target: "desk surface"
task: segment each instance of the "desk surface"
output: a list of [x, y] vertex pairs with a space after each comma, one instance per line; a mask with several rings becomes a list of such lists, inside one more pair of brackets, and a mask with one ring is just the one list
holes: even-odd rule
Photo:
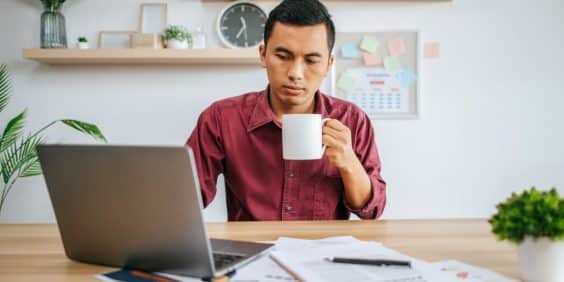
[[[208, 224], [208, 230], [211, 237], [217, 238], [256, 241], [276, 240], [279, 236], [313, 239], [335, 236], [353, 235], [359, 239], [378, 241], [389, 247], [411, 256], [428, 261], [454, 259], [474, 265], [484, 267], [514, 278], [519, 278], [516, 247], [508, 243], [496, 241], [490, 230], [489, 224], [484, 220], [383, 220], [381, 221], [333, 221], [315, 222], [309, 221], [295, 222], [246, 222], [212, 223]], [[110, 271], [112, 268], [73, 262], [65, 257], [57, 226], [52, 224], [46, 225], [0, 225], [0, 281], [97, 281], [92, 275]]]

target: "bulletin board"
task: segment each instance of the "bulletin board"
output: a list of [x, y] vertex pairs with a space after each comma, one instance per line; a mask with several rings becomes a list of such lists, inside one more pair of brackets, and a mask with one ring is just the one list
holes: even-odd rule
[[371, 119], [415, 119], [419, 117], [420, 45], [419, 31], [405, 30], [403, 31], [352, 32], [337, 32], [334, 50], [335, 61], [332, 72], [331, 87], [332, 95], [342, 98], [357, 105], [365, 111]]

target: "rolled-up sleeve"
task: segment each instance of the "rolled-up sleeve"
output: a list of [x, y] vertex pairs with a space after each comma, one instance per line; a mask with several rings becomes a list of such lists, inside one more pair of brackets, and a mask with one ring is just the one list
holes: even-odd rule
[[199, 118], [196, 126], [191, 135], [187, 140], [186, 145], [192, 148], [194, 154], [203, 201], [204, 207], [208, 206], [215, 196], [216, 192], [216, 187], [218, 175], [222, 173], [224, 169], [223, 163], [225, 156], [220, 128], [220, 116], [216, 104], [213, 104], [202, 112]]
[[344, 203], [348, 210], [363, 219], [378, 219], [382, 214], [386, 204], [386, 184], [381, 175], [381, 164], [375, 140], [375, 132], [367, 115], [363, 113], [358, 120], [358, 124], [355, 129], [353, 136], [353, 143], [354, 149], [366, 172], [369, 177], [371, 185], [371, 196], [369, 201], [361, 209], [353, 209], [349, 206], [344, 197], [343, 198]]

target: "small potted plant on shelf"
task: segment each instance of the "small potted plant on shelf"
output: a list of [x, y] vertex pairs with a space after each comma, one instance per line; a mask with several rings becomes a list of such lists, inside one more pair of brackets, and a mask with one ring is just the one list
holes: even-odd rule
[[492, 227], [492, 231], [499, 240], [506, 240], [518, 244], [518, 251], [521, 273], [525, 281], [538, 281], [549, 282], [564, 281], [564, 199], [560, 197], [557, 190], [553, 188], [549, 191], [540, 191], [533, 187], [519, 194], [513, 193], [506, 201], [497, 205], [497, 212], [489, 221]]
[[189, 31], [185, 27], [178, 25], [171, 25], [165, 30], [164, 34], [164, 38], [166, 42], [167, 48], [176, 49], [187, 49], [191, 40], [191, 35]]
[[88, 40], [83, 36], [79, 36], [77, 40], [77, 47], [80, 49], [87, 49], [89, 48], [88, 44]]

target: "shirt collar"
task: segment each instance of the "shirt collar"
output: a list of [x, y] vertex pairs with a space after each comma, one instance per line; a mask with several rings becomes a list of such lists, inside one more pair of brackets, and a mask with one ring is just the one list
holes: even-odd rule
[[[247, 131], [249, 132], [270, 122], [274, 122], [274, 115], [270, 106], [269, 101], [269, 84], [265, 89], [258, 93], [255, 105], [250, 116], [248, 127]], [[327, 107], [328, 99], [322, 92], [318, 90], [315, 94], [315, 107], [314, 114], [321, 114], [324, 119], [327, 114]]]

